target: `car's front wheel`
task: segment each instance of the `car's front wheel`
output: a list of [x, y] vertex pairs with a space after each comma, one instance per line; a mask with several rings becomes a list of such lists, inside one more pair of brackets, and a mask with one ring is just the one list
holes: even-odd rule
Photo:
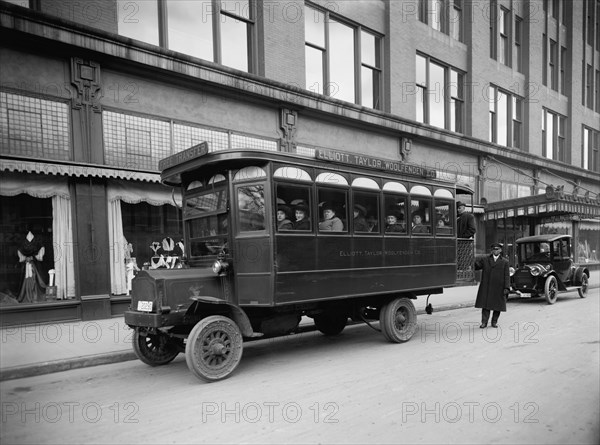
[[588, 289], [588, 285], [589, 281], [587, 273], [583, 273], [581, 279], [581, 286], [578, 290], [578, 295], [579, 293], [580, 298], [585, 298], [587, 297]]
[[549, 304], [553, 304], [557, 301], [558, 291], [558, 286], [556, 277], [552, 276], [548, 276], [546, 279], [544, 288], [545, 292], [545, 297], [548, 303]]

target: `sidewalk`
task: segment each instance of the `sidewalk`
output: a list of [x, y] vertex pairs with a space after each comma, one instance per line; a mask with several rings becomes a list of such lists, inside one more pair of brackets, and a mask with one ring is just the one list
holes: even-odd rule
[[[121, 316], [110, 319], [87, 321], [64, 322], [11, 327], [0, 329], [0, 381], [21, 378], [86, 367], [137, 359], [131, 346], [132, 330], [124, 324], [124, 320]], [[431, 295], [429, 301], [436, 312], [453, 309], [473, 307], [477, 291], [477, 285], [445, 289], [443, 294]], [[600, 271], [591, 271], [589, 297], [599, 297]], [[425, 314], [427, 296], [423, 296], [414, 301], [418, 315]], [[312, 330], [312, 319], [306, 318], [300, 324], [307, 330]], [[560, 297], [556, 304], [560, 304]]]

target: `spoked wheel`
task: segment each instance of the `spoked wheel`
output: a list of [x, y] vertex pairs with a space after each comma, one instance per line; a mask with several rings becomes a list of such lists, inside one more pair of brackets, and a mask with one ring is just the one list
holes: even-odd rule
[[222, 316], [210, 316], [197, 323], [188, 337], [185, 352], [188, 368], [199, 378], [208, 382], [217, 381], [228, 377], [236, 368], [240, 362], [243, 350], [243, 342], [241, 333], [237, 325], [229, 318]]
[[347, 323], [348, 317], [345, 312], [337, 312], [333, 310], [329, 310], [314, 316], [314, 322], [317, 329], [326, 336], [333, 336], [342, 332]]
[[578, 295], [579, 293], [580, 298], [585, 298], [587, 297], [588, 289], [588, 284], [589, 282], [588, 275], [585, 273], [582, 274], [581, 282], [581, 286], [578, 290]]
[[558, 291], [558, 287], [556, 278], [554, 276], [550, 276], [546, 279], [544, 288], [545, 290], [545, 297], [548, 303], [549, 304], [553, 304], [557, 301]]
[[406, 298], [398, 298], [386, 304], [381, 310], [380, 315], [380, 326], [384, 335], [389, 341], [398, 343], [408, 341], [412, 336], [416, 330], [416, 319], [417, 317], [415, 308], [411, 300]]
[[163, 334], [152, 334], [142, 335], [137, 328], [134, 332], [132, 340], [134, 352], [141, 361], [151, 366], [156, 366], [168, 364], [177, 356], [180, 351], [176, 341]]

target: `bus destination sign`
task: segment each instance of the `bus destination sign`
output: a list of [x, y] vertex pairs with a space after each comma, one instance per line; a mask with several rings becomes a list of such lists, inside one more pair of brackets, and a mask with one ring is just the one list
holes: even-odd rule
[[174, 166], [193, 159], [199, 157], [206, 155], [208, 152], [208, 142], [203, 142], [199, 144], [170, 156], [159, 161], [158, 165], [158, 169], [161, 171]]
[[315, 153], [315, 157], [321, 160], [346, 164], [370, 168], [392, 172], [400, 174], [430, 178], [436, 178], [436, 170], [427, 168], [422, 166], [407, 164], [395, 161], [367, 156], [360, 154], [327, 149], [316, 149]]

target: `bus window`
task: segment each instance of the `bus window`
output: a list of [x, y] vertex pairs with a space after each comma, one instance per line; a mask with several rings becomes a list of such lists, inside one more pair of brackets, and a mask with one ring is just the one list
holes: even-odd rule
[[435, 216], [436, 234], [441, 235], [451, 235], [453, 232], [453, 228], [455, 219], [454, 215], [452, 211], [452, 205], [449, 203], [442, 203], [436, 200], [435, 212]]
[[319, 231], [324, 232], [347, 232], [348, 228], [348, 219], [346, 211], [347, 207], [347, 192], [339, 190], [325, 189], [318, 189], [319, 213]]
[[[284, 184], [280, 183], [276, 185], [276, 200], [278, 206], [285, 206], [284, 209], [289, 211], [289, 218], [292, 223], [291, 230], [300, 231], [311, 231], [310, 199], [310, 187]], [[289, 230], [284, 227], [280, 228], [278, 226], [278, 230]]]
[[264, 189], [264, 185], [246, 185], [237, 187], [239, 227], [241, 232], [248, 232], [265, 230], [264, 214], [265, 215]]
[[295, 180], [300, 181], [310, 181], [312, 180], [309, 173], [302, 169], [295, 167], [279, 167], [273, 174], [273, 176], [276, 177]]
[[[354, 233], [360, 233], [379, 232], [377, 220], [379, 211], [379, 195], [374, 193], [362, 192], [358, 192], [354, 191], [353, 196], [353, 229]], [[371, 223], [368, 222], [370, 216]]]
[[431, 234], [431, 225], [430, 202], [428, 199], [411, 199], [411, 234]]
[[384, 215], [385, 219], [385, 234], [407, 234], [406, 215], [406, 197], [400, 196], [386, 195], [384, 199], [384, 207], [385, 211]]

